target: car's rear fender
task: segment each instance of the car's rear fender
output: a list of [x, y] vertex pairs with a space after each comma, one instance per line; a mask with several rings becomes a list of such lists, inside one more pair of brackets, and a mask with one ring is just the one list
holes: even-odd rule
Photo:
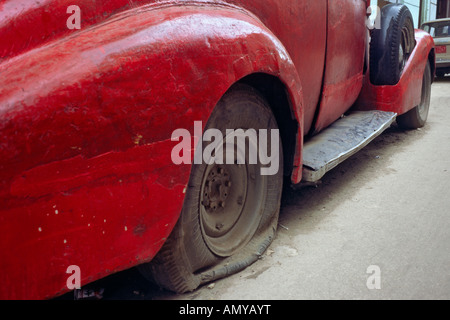
[[360, 110], [378, 110], [394, 112], [401, 116], [420, 104], [422, 87], [423, 75], [427, 63], [429, 60], [434, 79], [435, 66], [434, 43], [433, 38], [427, 33], [421, 30], [415, 30], [416, 46], [414, 50], [409, 58], [399, 81], [396, 85], [382, 85], [378, 86], [374, 85], [370, 82], [370, 70], [365, 76], [363, 87], [354, 108]]

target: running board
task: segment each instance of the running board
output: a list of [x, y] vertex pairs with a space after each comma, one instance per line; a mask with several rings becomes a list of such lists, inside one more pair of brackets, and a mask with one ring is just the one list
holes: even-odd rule
[[317, 182], [329, 171], [369, 144], [373, 140], [389, 127], [396, 120], [397, 113], [378, 111], [356, 111], [338, 120], [328, 128], [316, 136], [312, 137], [309, 141], [305, 142], [303, 150], [303, 181], [308, 182]]

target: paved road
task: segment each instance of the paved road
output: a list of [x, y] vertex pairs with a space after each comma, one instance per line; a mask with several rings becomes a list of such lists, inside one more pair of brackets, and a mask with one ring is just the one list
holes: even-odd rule
[[104, 299], [127, 299], [282, 299], [450, 299], [450, 77], [434, 82], [432, 90], [432, 105], [428, 124], [421, 130], [402, 132], [395, 124], [366, 148], [329, 173], [318, 188], [306, 188], [299, 191], [288, 190], [284, 193], [278, 236], [264, 257], [245, 271], [186, 295], [174, 295], [148, 285], [134, 269], [112, 276], [93, 285], [105, 288]]

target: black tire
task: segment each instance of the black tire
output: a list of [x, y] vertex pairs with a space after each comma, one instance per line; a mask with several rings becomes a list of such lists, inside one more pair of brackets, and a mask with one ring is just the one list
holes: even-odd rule
[[430, 64], [428, 61], [424, 72], [422, 87], [421, 100], [420, 104], [413, 109], [406, 113], [397, 117], [397, 122], [400, 127], [404, 129], [415, 129], [420, 128], [424, 126], [426, 122], [428, 117], [431, 98], [431, 91], [432, 77]]
[[413, 18], [408, 8], [404, 5], [391, 4], [386, 6], [381, 9], [381, 28], [373, 30], [371, 34], [370, 55], [370, 78], [372, 83], [376, 85], [394, 85], [398, 83], [405, 65], [415, 46], [414, 29]]
[[446, 71], [438, 70], [436, 72], [436, 77], [439, 78], [444, 78], [447, 72]]
[[[280, 207], [283, 178], [283, 165], [281, 141], [279, 139], [279, 169], [275, 175], [265, 176], [261, 174], [262, 165], [259, 160], [257, 164], [249, 164], [247, 151], [245, 164], [215, 165], [193, 164], [184, 204], [180, 218], [172, 233], [157, 256], [148, 264], [141, 265], [139, 269], [145, 276], [164, 289], [180, 293], [190, 292], [207, 283], [240, 271], [258, 259], [268, 247], [275, 235]], [[219, 102], [206, 126], [205, 131], [210, 128], [219, 129], [225, 138], [226, 129], [255, 129], [258, 133], [260, 129], [278, 130], [276, 121], [267, 102], [257, 91], [246, 85], [236, 85]], [[248, 142], [245, 147], [248, 151]]]

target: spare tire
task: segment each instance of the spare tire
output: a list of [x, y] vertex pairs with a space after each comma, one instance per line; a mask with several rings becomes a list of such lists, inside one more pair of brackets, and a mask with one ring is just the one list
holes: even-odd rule
[[373, 84], [378, 85], [394, 85], [398, 83], [406, 63], [416, 44], [414, 36], [414, 26], [412, 14], [405, 5], [390, 4], [381, 9], [381, 28], [373, 30], [371, 34], [370, 55], [370, 79]]

